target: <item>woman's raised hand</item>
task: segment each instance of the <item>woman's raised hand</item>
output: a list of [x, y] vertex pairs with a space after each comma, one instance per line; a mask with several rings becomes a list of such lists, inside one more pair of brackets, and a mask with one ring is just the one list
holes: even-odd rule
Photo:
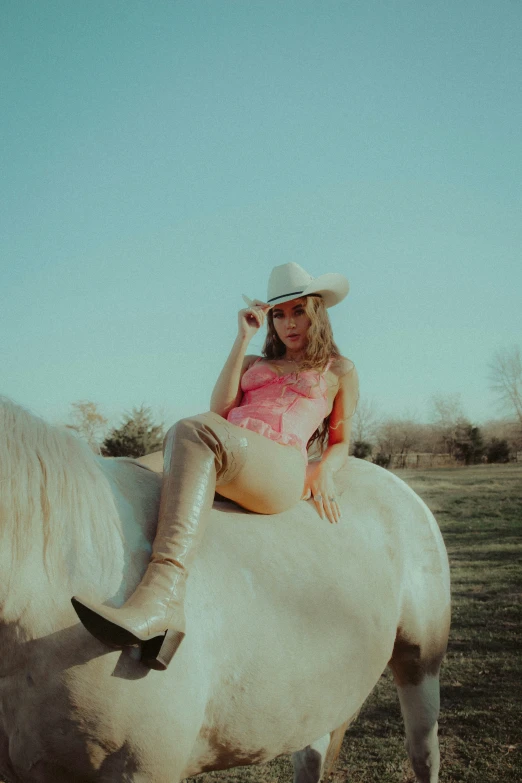
[[269, 305], [256, 305], [254, 304], [247, 308], [240, 310], [238, 316], [238, 324], [239, 336], [250, 339], [254, 336], [264, 323], [266, 318], [267, 313], [270, 308]]

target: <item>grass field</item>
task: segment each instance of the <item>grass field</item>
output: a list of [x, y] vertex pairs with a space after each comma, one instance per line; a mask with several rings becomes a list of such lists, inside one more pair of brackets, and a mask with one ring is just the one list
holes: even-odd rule
[[[449, 650], [442, 674], [439, 732], [442, 757], [440, 783], [520, 783], [522, 779], [522, 476], [522, 465], [491, 466], [397, 472], [425, 501], [436, 515], [448, 549], [452, 571], [453, 619]], [[412, 783], [414, 779], [404, 750], [403, 729], [395, 690], [389, 674], [385, 673], [345, 738], [337, 766], [330, 780], [335, 783]], [[292, 768], [289, 758], [279, 758], [264, 766], [244, 768], [199, 776], [199, 783], [212, 779], [216, 783], [280, 783], [292, 780]]]

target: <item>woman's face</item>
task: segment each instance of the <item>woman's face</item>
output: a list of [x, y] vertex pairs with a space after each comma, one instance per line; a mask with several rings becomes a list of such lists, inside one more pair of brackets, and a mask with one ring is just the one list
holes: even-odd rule
[[292, 352], [300, 351], [305, 349], [307, 344], [307, 334], [311, 322], [305, 310], [305, 298], [301, 298], [288, 301], [273, 307], [272, 311], [274, 328], [279, 338], [288, 350]]

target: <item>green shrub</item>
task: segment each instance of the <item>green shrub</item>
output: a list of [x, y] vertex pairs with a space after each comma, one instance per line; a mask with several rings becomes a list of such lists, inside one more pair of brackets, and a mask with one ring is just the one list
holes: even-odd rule
[[506, 439], [499, 439], [493, 436], [486, 449], [486, 455], [489, 463], [505, 463], [509, 461], [510, 453], [509, 445]]
[[361, 459], [365, 459], [371, 455], [372, 449], [372, 445], [365, 441], [355, 441], [353, 449], [353, 456]]

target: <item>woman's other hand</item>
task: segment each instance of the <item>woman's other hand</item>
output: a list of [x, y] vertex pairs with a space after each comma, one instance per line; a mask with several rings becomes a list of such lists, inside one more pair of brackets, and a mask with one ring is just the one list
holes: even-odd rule
[[312, 498], [318, 512], [322, 519], [327, 518], [330, 523], [334, 524], [338, 523], [341, 517], [341, 513], [337, 498], [333, 472], [327, 465], [319, 461], [311, 463], [307, 466], [304, 499]]
[[240, 337], [250, 340], [258, 331], [265, 322], [267, 312], [271, 308], [267, 305], [253, 305], [253, 306], [240, 310], [238, 316], [238, 331]]

